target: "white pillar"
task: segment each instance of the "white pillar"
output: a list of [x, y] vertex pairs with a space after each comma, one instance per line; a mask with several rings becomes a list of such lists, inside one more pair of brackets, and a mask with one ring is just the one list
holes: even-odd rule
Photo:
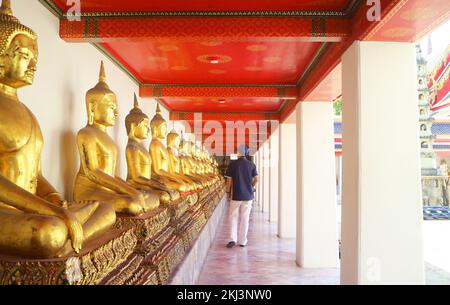
[[263, 153], [262, 146], [261, 146], [258, 151], [258, 161], [259, 159], [258, 170], [259, 179], [258, 188], [259, 197], [258, 204], [258, 208], [261, 212], [263, 208], [263, 202], [264, 198], [263, 193], [263, 182], [262, 177], [264, 173], [263, 172]]
[[365, 42], [355, 42], [343, 56], [343, 175], [341, 284], [424, 284], [424, 268], [422, 242], [422, 221], [419, 145], [417, 80], [415, 46], [409, 43]]
[[267, 139], [264, 144], [263, 147], [263, 174], [262, 178], [263, 182], [263, 212], [267, 213], [267, 217], [268, 216], [270, 203], [270, 185], [269, 181], [270, 177], [270, 165], [269, 144], [269, 139]]
[[296, 175], [296, 170], [295, 172], [297, 162], [296, 149], [296, 125], [284, 123], [280, 125], [279, 156], [279, 175], [278, 212], [278, 236], [281, 238], [296, 238], [296, 196], [297, 192]]
[[[254, 199], [255, 209], [258, 206], [259, 196], [258, 188], [256, 188], [256, 191], [254, 195], [255, 195], [255, 201]], [[258, 168], [258, 154], [257, 151], [254, 155], [254, 162], [257, 170]]]
[[297, 143], [297, 265], [306, 268], [335, 268], [339, 266], [337, 221], [336, 187], [335, 174], [334, 131], [333, 127], [334, 117], [333, 106], [331, 102], [298, 102], [296, 111]]
[[277, 121], [272, 121], [271, 125], [272, 131], [271, 135], [269, 139], [270, 143], [270, 185], [269, 218], [269, 222], [277, 222], [278, 218], [278, 209], [279, 175], [279, 125]]

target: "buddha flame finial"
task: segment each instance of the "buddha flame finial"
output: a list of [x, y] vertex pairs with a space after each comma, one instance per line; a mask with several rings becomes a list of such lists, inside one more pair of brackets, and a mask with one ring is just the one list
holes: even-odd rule
[[11, 5], [10, 0], [3, 0], [2, 3], [0, 10], [0, 14], [2, 14], [12, 16], [13, 14], [11, 7]]
[[103, 61], [101, 61], [101, 63], [99, 75], [99, 82], [105, 82], [106, 80], [106, 75]]
[[134, 108], [139, 108], [139, 104], [137, 98], [136, 93], [134, 93]]
[[153, 130], [153, 127], [158, 126], [161, 124], [166, 123], [165, 119], [162, 117], [161, 112], [160, 106], [159, 103], [157, 103], [156, 112], [152, 120], [151, 121], [151, 126]]

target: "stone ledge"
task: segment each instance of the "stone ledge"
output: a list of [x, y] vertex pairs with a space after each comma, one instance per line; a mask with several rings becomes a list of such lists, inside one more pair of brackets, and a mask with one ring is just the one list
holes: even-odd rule
[[225, 213], [226, 201], [223, 196], [215, 209], [193, 244], [185, 255], [183, 260], [180, 264], [174, 271], [168, 282], [171, 285], [192, 285], [196, 284], [205, 260], [209, 249], [213, 241], [222, 216]]

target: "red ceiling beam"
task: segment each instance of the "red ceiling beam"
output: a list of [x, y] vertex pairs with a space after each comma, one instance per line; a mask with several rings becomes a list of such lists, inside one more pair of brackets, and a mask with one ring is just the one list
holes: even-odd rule
[[337, 42], [351, 35], [351, 23], [349, 19], [333, 17], [306, 17], [302, 18], [286, 17], [259, 17], [255, 18], [243, 17], [234, 17], [222, 18], [216, 17], [188, 18], [184, 17], [168, 18], [142, 17], [119, 18], [103, 17], [95, 17], [91, 18], [84, 18], [79, 21], [73, 21], [65, 19], [60, 20], [60, 37], [68, 42], [89, 42], [93, 43], [110, 42], [125, 40], [147, 40], [189, 42], [200, 42], [211, 39], [219, 39], [223, 42], [234, 41], [304, 41]]
[[149, 85], [140, 86], [140, 97], [155, 97], [162, 98], [166, 97], [177, 98], [199, 98], [203, 97], [210, 98], [252, 98], [256, 97], [261, 98], [270, 98], [295, 99], [297, 98], [297, 87], [285, 87], [281, 86], [277, 87], [273, 86], [222, 86], [210, 86], [204, 85], [188, 86], [190, 85], [182, 86], [158, 85], [153, 86]]
[[[202, 114], [202, 121], [212, 121], [212, 120], [220, 122], [231, 121], [241, 121], [245, 122], [252, 121], [262, 121], [279, 120], [279, 113], [249, 113], [227, 112], [210, 112], [204, 113], [198, 112]], [[191, 124], [194, 122], [195, 114], [194, 112], [181, 112], [171, 111], [170, 114], [170, 120], [179, 121], [185, 121]]]
[[[445, 21], [450, 17], [450, 5], [448, 1], [434, 0], [429, 1], [407, 0], [381, 0], [381, 21], [377, 22], [369, 21], [367, 17], [367, 12], [370, 7], [366, 5], [361, 5], [355, 13], [352, 19], [352, 35], [346, 38], [341, 42], [330, 45], [319, 59], [313, 66], [307, 78], [299, 85], [298, 101], [307, 101], [311, 96], [315, 89], [336, 67], [340, 63], [342, 55], [355, 40], [382, 40], [377, 38], [377, 33], [383, 29], [386, 30], [390, 22], [399, 18], [404, 17], [408, 10], [411, 16], [416, 11], [418, 20], [413, 20], [407, 25], [411, 27], [422, 18], [420, 12], [424, 11], [424, 7], [439, 13], [435, 16], [435, 20], [424, 30], [420, 33], [416, 33], [412, 30], [409, 35], [400, 36], [389, 39], [384, 39], [384, 41], [402, 41], [406, 42], [415, 41], [432, 28]], [[282, 122], [288, 118], [295, 108], [295, 103], [287, 103], [280, 112], [280, 118]]]

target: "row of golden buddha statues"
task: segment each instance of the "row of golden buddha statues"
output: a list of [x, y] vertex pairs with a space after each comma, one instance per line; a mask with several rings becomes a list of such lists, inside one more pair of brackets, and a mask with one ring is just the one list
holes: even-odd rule
[[[125, 125], [128, 136], [126, 155], [128, 172], [126, 181], [115, 175], [118, 150], [114, 141], [107, 133], [107, 128], [115, 125], [118, 114], [116, 96], [107, 84], [103, 62], [101, 64], [99, 82], [86, 95], [87, 125], [77, 133], [77, 143], [80, 159], [80, 168], [75, 181], [73, 198], [75, 202], [67, 202], [42, 175], [40, 161], [43, 144], [43, 138], [38, 121], [28, 108], [18, 100], [17, 89], [32, 84], [37, 65], [38, 49], [36, 34], [13, 16], [9, 0], [3, 0], [0, 12], [0, 283], [31, 284], [75, 283], [80, 284], [117, 283], [163, 283], [174, 266], [183, 256], [223, 194], [223, 179], [219, 175], [216, 160], [203, 148], [199, 148], [191, 141], [186, 141], [173, 130], [167, 135], [167, 123], [161, 115], [159, 104], [151, 121], [140, 109], [135, 94], [134, 106], [126, 117]], [[149, 136], [150, 129], [152, 134], [150, 149], [146, 148], [143, 143]]]

